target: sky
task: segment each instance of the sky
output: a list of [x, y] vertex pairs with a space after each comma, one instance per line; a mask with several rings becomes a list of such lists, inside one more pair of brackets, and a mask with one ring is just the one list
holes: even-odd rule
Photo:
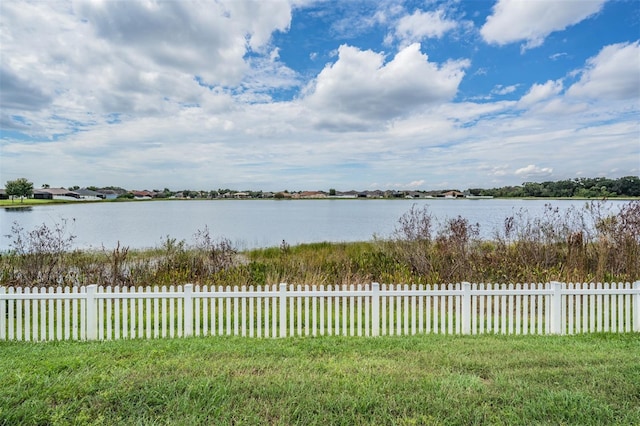
[[317, 1], [305, 0], [221, 1], [163, 0], [27, 1], [1, 0], [0, 5], [0, 183], [26, 176], [36, 187], [119, 186], [129, 189], [211, 190], [225, 187], [240, 190], [420, 190], [490, 188], [533, 182], [602, 176], [612, 178], [640, 175], [640, 2], [636, 0], [579, 0]]

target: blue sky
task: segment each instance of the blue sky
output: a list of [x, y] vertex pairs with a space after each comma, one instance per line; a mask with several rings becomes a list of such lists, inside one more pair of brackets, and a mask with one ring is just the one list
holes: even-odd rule
[[261, 189], [266, 190], [433, 189], [505, 186], [526, 182], [600, 176], [615, 177], [640, 174], [640, 2], [634, 0], [486, 1], [114, 1], [0, 1], [0, 183], [26, 176], [37, 186], [114, 185], [132, 189]]

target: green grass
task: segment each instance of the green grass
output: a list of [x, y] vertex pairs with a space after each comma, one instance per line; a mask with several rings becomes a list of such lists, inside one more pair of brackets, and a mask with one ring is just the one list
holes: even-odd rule
[[235, 338], [203, 338], [145, 341], [30, 343], [0, 343], [0, 424], [383, 424], [640, 424], [640, 335], [599, 335], [563, 337], [505, 336], [431, 336], [384, 338], [247, 339]]
[[12, 200], [8, 199], [0, 200], [0, 207], [18, 207], [38, 205], [47, 204], [61, 203], [59, 199], [55, 201], [53, 200], [31, 199], [23, 199], [22, 201], [19, 199]]

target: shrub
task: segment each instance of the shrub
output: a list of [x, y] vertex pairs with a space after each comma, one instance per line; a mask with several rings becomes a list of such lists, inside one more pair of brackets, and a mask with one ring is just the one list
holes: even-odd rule
[[640, 278], [640, 199], [625, 204], [615, 212], [604, 202], [586, 203], [585, 208], [562, 211], [547, 204], [542, 215], [534, 217], [521, 210], [504, 219], [502, 226], [495, 230], [491, 241], [479, 240], [479, 227], [461, 216], [437, 221], [426, 207], [413, 207], [400, 217], [391, 238], [357, 243], [320, 243], [291, 246], [285, 242], [278, 246], [239, 254], [228, 239], [214, 239], [207, 227], [196, 232], [192, 244], [167, 236], [157, 249], [137, 253], [119, 244], [115, 249], [92, 252], [71, 250], [75, 236], [68, 232], [66, 219], [51, 228], [43, 224], [28, 232], [15, 223], [11, 228], [11, 250], [0, 255], [0, 285], [31, 286], [82, 285], [90, 284], [136, 286], [194, 283], [204, 285], [270, 285], [279, 283], [339, 285], [377, 282], [386, 283], [444, 283], [465, 281], [484, 282], [545, 282], [555, 280], [573, 282], [635, 281]]

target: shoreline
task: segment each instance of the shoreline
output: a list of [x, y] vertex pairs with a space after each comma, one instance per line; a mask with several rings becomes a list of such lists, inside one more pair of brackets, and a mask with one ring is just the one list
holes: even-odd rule
[[142, 202], [159, 202], [163, 201], [176, 202], [192, 202], [215, 201], [225, 202], [232, 201], [280, 201], [284, 202], [295, 201], [324, 201], [329, 200], [336, 201], [378, 201], [383, 200], [406, 201], [457, 201], [464, 200], [475, 201], [498, 200], [536, 200], [561, 201], [565, 200], [580, 201], [606, 201], [610, 200], [621, 201], [629, 201], [640, 200], [640, 197], [609, 197], [603, 198], [599, 197], [595, 198], [573, 197], [503, 197], [481, 198], [448, 198], [442, 197], [420, 198], [389, 198], [339, 197], [326, 197], [324, 198], [289, 198], [285, 199], [267, 198], [199, 198], [190, 199], [186, 198], [182, 199], [176, 198], [140, 199], [96, 200], [40, 200], [28, 199], [21, 202], [11, 202], [11, 200], [0, 200], [0, 208], [7, 210], [13, 209], [18, 210], [22, 209], [27, 210], [34, 207], [56, 205], [93, 204]]

